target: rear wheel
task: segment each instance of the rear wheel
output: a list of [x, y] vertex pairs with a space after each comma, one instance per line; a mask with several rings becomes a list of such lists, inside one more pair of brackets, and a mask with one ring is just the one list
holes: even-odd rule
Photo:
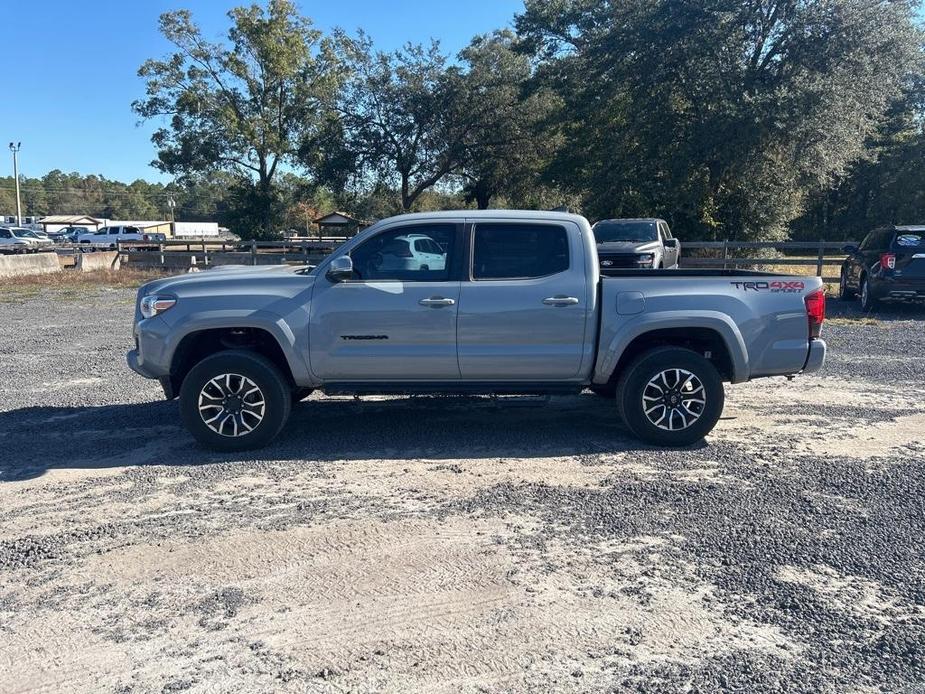
[[866, 277], [861, 280], [860, 294], [861, 302], [861, 307], [863, 311], [868, 312], [875, 310], [879, 303], [872, 293], [868, 279]]
[[635, 359], [625, 370], [619, 379], [616, 397], [621, 416], [632, 434], [646, 442], [666, 446], [684, 446], [698, 441], [712, 431], [722, 412], [724, 404], [724, 390], [721, 376], [712, 363], [692, 350], [674, 347], [661, 347], [647, 351]]
[[244, 350], [227, 350], [207, 357], [194, 366], [184, 380], [180, 392], [180, 413], [185, 426], [199, 443], [211, 449], [221, 451], [238, 451], [264, 446], [275, 438], [285, 424], [291, 412], [292, 391], [284, 376], [270, 360], [259, 354]]

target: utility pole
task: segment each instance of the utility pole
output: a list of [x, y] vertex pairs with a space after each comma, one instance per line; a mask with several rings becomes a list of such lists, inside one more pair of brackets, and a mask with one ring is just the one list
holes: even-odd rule
[[16, 205], [17, 227], [22, 225], [21, 203], [20, 192], [20, 184], [18, 172], [18, 158], [17, 156], [21, 146], [21, 142], [14, 143], [10, 141], [9, 145], [13, 158], [13, 164], [16, 199]]

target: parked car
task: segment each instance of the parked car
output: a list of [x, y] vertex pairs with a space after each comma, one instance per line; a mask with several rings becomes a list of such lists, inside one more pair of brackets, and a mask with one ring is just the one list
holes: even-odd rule
[[847, 302], [859, 295], [862, 308], [866, 311], [874, 310], [880, 302], [925, 302], [925, 225], [912, 226], [891, 226], [878, 229], [867, 234], [859, 246], [847, 245], [843, 249], [848, 255], [841, 268], [839, 297]]
[[48, 251], [54, 249], [54, 242], [45, 232], [32, 229], [22, 229], [21, 232], [22, 236], [34, 242], [37, 251]]
[[96, 231], [78, 235], [77, 242], [95, 248], [116, 249], [118, 242], [143, 241], [149, 241], [156, 244], [166, 240], [166, 235], [162, 233], [146, 232], [142, 228], [134, 226], [106, 226]]
[[[669, 284], [659, 271], [624, 270], [601, 280], [595, 239], [588, 221], [577, 215], [543, 212], [464, 211], [405, 215], [382, 220], [345, 243], [316, 268], [240, 268], [191, 274], [149, 282], [138, 291], [133, 331], [136, 347], [126, 355], [129, 366], [144, 377], [159, 379], [168, 399], [179, 397], [181, 419], [198, 442], [218, 450], [239, 450], [265, 445], [283, 429], [294, 400], [317, 388], [329, 394], [462, 393], [515, 394], [577, 393], [587, 386], [614, 397], [627, 428], [640, 439], [663, 445], [687, 445], [713, 429], [724, 407], [724, 382], [738, 383], [761, 377], [817, 371], [823, 364], [827, 345], [819, 338], [826, 305], [821, 279], [732, 270], [678, 270]], [[363, 263], [397, 240], [428, 237], [445, 253], [442, 268], [370, 268]]]
[[597, 246], [601, 272], [606, 275], [611, 270], [634, 268], [678, 268], [680, 254], [680, 242], [672, 236], [668, 225], [664, 220], [651, 218], [638, 219], [608, 219], [597, 222], [592, 228]]
[[36, 235], [33, 230], [22, 227], [14, 226], [3, 227], [8, 230], [14, 237], [29, 244], [26, 252], [36, 252], [49, 249], [53, 245]]
[[65, 242], [70, 243], [76, 243], [79, 236], [92, 233], [90, 229], [86, 227], [67, 226], [48, 234], [53, 240], [59, 243]]
[[363, 276], [371, 278], [384, 273], [397, 273], [427, 271], [441, 272], [445, 270], [447, 253], [435, 240], [424, 234], [411, 234], [404, 236], [383, 238], [380, 243], [374, 243], [364, 247], [362, 254], [355, 258], [357, 267]]
[[27, 237], [21, 236], [17, 228], [5, 227], [0, 227], [0, 253], [9, 254], [14, 253], [19, 254], [32, 252], [36, 249], [36, 245], [32, 240]]

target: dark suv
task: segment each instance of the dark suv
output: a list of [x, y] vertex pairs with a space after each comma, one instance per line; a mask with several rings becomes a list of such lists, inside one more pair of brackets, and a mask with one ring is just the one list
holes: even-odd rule
[[859, 246], [850, 245], [843, 247], [848, 256], [842, 265], [840, 283], [840, 299], [849, 301], [859, 294], [864, 311], [874, 310], [880, 301], [925, 301], [925, 225], [914, 226], [892, 226], [874, 230], [867, 235]]

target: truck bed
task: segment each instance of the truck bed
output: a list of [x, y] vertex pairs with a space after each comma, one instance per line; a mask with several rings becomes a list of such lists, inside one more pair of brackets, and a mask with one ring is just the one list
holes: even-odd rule
[[602, 277], [600, 284], [601, 317], [598, 353], [604, 356], [595, 364], [595, 377], [597, 381], [615, 369], [607, 355], [619, 355], [636, 336], [654, 330], [666, 331], [666, 336], [681, 337], [694, 331], [710, 331], [721, 336], [731, 357], [729, 380], [739, 382], [759, 377], [799, 373], [810, 363], [812, 346], [808, 331], [805, 297], [822, 287], [821, 278], [742, 270], [700, 269], [677, 270], [615, 270]]

